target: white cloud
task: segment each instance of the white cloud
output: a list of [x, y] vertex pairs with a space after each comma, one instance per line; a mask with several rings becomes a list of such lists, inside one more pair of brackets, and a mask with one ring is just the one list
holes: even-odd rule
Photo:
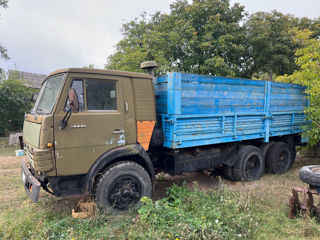
[[121, 38], [120, 29], [123, 23], [132, 19], [144, 11], [152, 13], [157, 10], [168, 11], [169, 7], [170, 1], [151, 1], [143, 0], [127, 1], [123, 0], [113, 1], [93, 1], [73, 0], [67, 1], [57, 0], [53, 1], [35, 0], [28, 1], [22, 0], [13, 0], [9, 2], [9, 8], [2, 12], [2, 18], [0, 21], [0, 41], [6, 47], [11, 58], [9, 61], [0, 61], [1, 66], [6, 69], [13, 68], [15, 63], [18, 70], [29, 71], [43, 73], [48, 73], [58, 68], [69, 67], [82, 67], [93, 63], [97, 67], [102, 68], [106, 60], [107, 56], [113, 52], [114, 46]]
[[[57, 69], [67, 67], [81, 67], [93, 64], [102, 69], [107, 57], [114, 51], [114, 46], [121, 38], [120, 29], [123, 23], [135, 18], [144, 11], [148, 13], [153, 13], [158, 10], [164, 12], [168, 12], [170, 3], [174, 0], [116, 0], [95, 0], [91, 1], [77, 0], [9, 0], [9, 7], [5, 10], [1, 10], [0, 29], [0, 43], [7, 47], [10, 61], [0, 60], [0, 68], [9, 69], [15, 69], [15, 63], [18, 70], [40, 73], [48, 73]], [[314, 17], [320, 7], [320, 0], [304, 0], [302, 5], [301, 0], [272, 0], [268, 1], [238, 0], [237, 2], [244, 4], [251, 13], [260, 10], [267, 11], [274, 9], [287, 13], [288, 11], [298, 16], [305, 16]]]

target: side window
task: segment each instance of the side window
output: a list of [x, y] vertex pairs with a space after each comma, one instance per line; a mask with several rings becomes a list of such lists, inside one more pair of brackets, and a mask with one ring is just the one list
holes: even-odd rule
[[[78, 111], [80, 112], [84, 111], [84, 97], [83, 84], [83, 80], [81, 79], [74, 79], [72, 82], [70, 89], [71, 88], [72, 88], [76, 91], [79, 103], [79, 107]], [[69, 111], [67, 110], [71, 107], [70, 106], [69, 98], [68, 98], [66, 103], [64, 111]]]
[[97, 80], [89, 79], [87, 80], [86, 81], [86, 86], [87, 106], [87, 110], [117, 110], [116, 91], [116, 82], [114, 81], [108, 80]]

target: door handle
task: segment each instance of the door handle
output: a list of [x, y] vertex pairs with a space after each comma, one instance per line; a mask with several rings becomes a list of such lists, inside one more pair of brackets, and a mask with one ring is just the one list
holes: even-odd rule
[[124, 130], [116, 129], [112, 131], [114, 132], [112, 133], [117, 134], [123, 134], [126, 132]]

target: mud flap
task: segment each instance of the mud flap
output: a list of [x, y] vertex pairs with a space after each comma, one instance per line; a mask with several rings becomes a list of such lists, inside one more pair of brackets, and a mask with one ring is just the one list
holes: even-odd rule
[[31, 198], [32, 202], [38, 202], [39, 195], [40, 191], [40, 187], [41, 185], [39, 181], [34, 177], [29, 169], [26, 164], [25, 159], [22, 160], [21, 168], [22, 180], [26, 191], [30, 198]]

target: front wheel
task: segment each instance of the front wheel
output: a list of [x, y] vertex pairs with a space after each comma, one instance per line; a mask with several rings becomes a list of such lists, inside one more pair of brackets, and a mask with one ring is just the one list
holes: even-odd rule
[[107, 170], [98, 183], [96, 191], [96, 202], [99, 207], [106, 210], [109, 210], [114, 213], [120, 213], [125, 211], [132, 207], [134, 208], [138, 206], [141, 198], [144, 196], [151, 197], [152, 185], [150, 177], [144, 168], [138, 164], [134, 162], [120, 162], [113, 165]]

